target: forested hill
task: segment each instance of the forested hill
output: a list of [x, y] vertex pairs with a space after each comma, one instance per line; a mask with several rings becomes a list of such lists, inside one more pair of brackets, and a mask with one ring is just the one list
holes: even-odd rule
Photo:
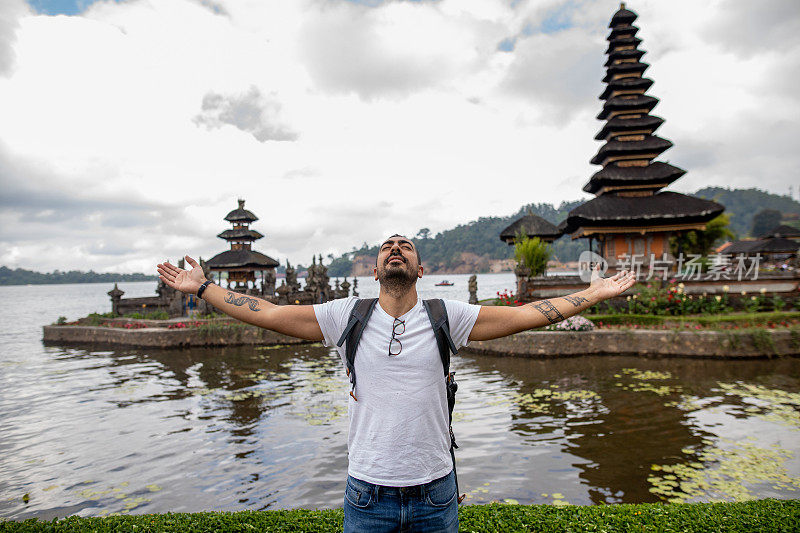
[[[477, 220], [439, 233], [433, 237], [422, 238], [426, 235], [425, 227], [418, 233], [416, 241], [424, 261], [439, 270], [449, 270], [456, 266], [462, 252], [466, 252], [494, 259], [504, 259], [513, 257], [513, 248], [499, 239], [499, 233], [514, 221], [528, 212], [540, 216], [556, 225], [565, 218], [567, 213], [582, 203], [581, 200], [571, 202], [562, 202], [558, 208], [546, 203], [525, 205], [512, 215], [505, 217], [482, 217]], [[567, 239], [561, 238], [554, 245], [555, 256], [560, 260], [572, 260], [561, 258], [573, 255], [577, 257], [586, 245], [579, 242], [571, 242]]]
[[0, 266], [0, 285], [52, 284], [114, 282], [147, 281], [153, 281], [158, 278], [152, 275], [138, 274], [126, 274], [104, 273], [74, 271], [62, 272], [57, 270], [51, 273], [42, 273], [18, 268], [13, 270], [5, 266]]
[[[546, 203], [525, 205], [512, 215], [504, 217], [484, 217], [431, 236], [428, 228], [422, 228], [414, 237], [424, 262], [431, 272], [447, 272], [457, 267], [462, 261], [461, 254], [466, 252], [490, 259], [505, 259], [513, 257], [513, 249], [499, 239], [500, 232], [518, 218], [529, 212], [542, 217], [556, 225], [565, 218], [568, 212], [584, 202], [580, 201], [562, 202], [558, 208]], [[370, 246], [365, 243], [361, 247], [336, 258], [330, 257], [329, 274], [333, 276], [350, 275], [353, 256], [377, 256], [377, 244]], [[569, 237], [563, 237], [554, 242], [554, 259], [563, 261], [576, 260], [580, 253], [588, 245], [580, 240], [570, 241]]]
[[[453, 271], [463, 260], [461, 254], [466, 252], [490, 259], [504, 259], [513, 257], [513, 248], [500, 241], [499, 233], [515, 220], [529, 211], [557, 225], [566, 218], [568, 212], [585, 202], [582, 200], [561, 203], [557, 208], [551, 204], [541, 203], [522, 206], [516, 213], [505, 217], [483, 217], [432, 236], [427, 228], [423, 228], [414, 236], [422, 257], [431, 273]], [[739, 238], [750, 237], [754, 215], [762, 210], [771, 209], [778, 211], [786, 218], [781, 222], [791, 225], [800, 225], [800, 203], [785, 195], [776, 195], [756, 189], [742, 189], [734, 190], [717, 187], [709, 187], [697, 190], [693, 195], [722, 203], [726, 208], [725, 213], [730, 216], [731, 228]], [[361, 247], [336, 258], [329, 256], [329, 273], [333, 276], [350, 275], [354, 256], [377, 256], [377, 243], [371, 247], [365, 242]], [[588, 239], [572, 239], [568, 236], [563, 236], [553, 243], [554, 259], [564, 262], [577, 260], [580, 252], [588, 248]]]
[[779, 212], [785, 217], [781, 223], [797, 227], [800, 220], [800, 203], [786, 195], [777, 195], [753, 188], [749, 189], [738, 189], [732, 190], [719, 187], [708, 187], [696, 191], [693, 195], [706, 199], [715, 201], [725, 206], [725, 213], [730, 216], [730, 228], [736, 234], [738, 239], [758, 236], [752, 234], [753, 224], [753, 218], [758, 212], [766, 210], [774, 210]]

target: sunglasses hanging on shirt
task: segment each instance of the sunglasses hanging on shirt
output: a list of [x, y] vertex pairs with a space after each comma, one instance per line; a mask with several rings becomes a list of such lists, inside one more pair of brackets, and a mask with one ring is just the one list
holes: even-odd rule
[[402, 345], [399, 339], [395, 338], [404, 333], [405, 329], [405, 321], [395, 318], [392, 335], [389, 345], [389, 351], [388, 355], [391, 357], [399, 355], [402, 350]]

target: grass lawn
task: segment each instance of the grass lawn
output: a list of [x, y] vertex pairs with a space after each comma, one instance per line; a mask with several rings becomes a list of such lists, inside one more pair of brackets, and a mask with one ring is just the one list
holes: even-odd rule
[[[526, 531], [587, 531], [622, 532], [641, 531], [664, 532], [787, 532], [800, 530], [800, 500], [784, 500], [767, 499], [740, 503], [605, 505], [586, 506], [518, 505], [496, 504], [464, 506], [459, 509], [460, 531], [493, 532]], [[94, 532], [233, 531], [332, 532], [341, 531], [343, 515], [342, 509], [324, 510], [299, 510], [186, 513], [113, 516], [101, 518], [68, 518], [57, 521], [45, 522], [32, 519], [21, 522], [0, 522], [0, 532]]]

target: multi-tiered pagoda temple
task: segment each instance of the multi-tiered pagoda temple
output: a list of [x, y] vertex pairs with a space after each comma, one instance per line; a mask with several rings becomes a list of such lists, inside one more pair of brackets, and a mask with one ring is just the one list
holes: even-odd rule
[[640, 61], [645, 51], [638, 49], [641, 39], [635, 36], [639, 29], [632, 24], [638, 15], [622, 6], [611, 19], [606, 65], [607, 73], [603, 80], [607, 85], [599, 98], [604, 101], [603, 109], [596, 118], [607, 121], [595, 138], [605, 142], [590, 163], [603, 166], [582, 189], [597, 197], [572, 210], [558, 228], [574, 238], [588, 238], [592, 249], [604, 257], [613, 271], [621, 254], [640, 254], [637, 261], [647, 266], [652, 253], [655, 260], [672, 260], [668, 237], [691, 230], [705, 230], [707, 222], [723, 212], [724, 205], [671, 191], [660, 191], [683, 175], [685, 171], [669, 164], [653, 160], [672, 146], [671, 142], [654, 134], [665, 120], [650, 114], [659, 99], [645, 94], [654, 81], [642, 76], [649, 65]]
[[252, 212], [244, 208], [245, 200], [239, 199], [237, 208], [226, 215], [225, 220], [232, 224], [232, 228], [221, 232], [218, 237], [230, 242], [230, 250], [217, 254], [206, 263], [211, 271], [221, 273], [228, 272], [228, 287], [239, 290], [256, 289], [256, 272], [261, 272], [262, 284], [260, 292], [272, 294], [275, 288], [275, 267], [279, 266], [278, 262], [272, 258], [259, 252], [252, 250], [252, 242], [263, 237], [260, 232], [250, 229], [250, 224], [259, 219]]

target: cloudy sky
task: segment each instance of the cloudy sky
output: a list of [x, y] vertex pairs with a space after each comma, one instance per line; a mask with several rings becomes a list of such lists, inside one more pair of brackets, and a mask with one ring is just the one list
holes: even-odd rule
[[[445, 0], [430, 1], [264, 0], [1, 0], [0, 5], [0, 264], [44, 271], [63, 269], [150, 273], [155, 262], [187, 253], [208, 258], [228, 246], [214, 235], [229, 227], [222, 219], [241, 196], [260, 219], [252, 226], [265, 235], [256, 248], [278, 259], [307, 263], [312, 253], [340, 253], [395, 232], [414, 234], [423, 226], [437, 232], [483, 216], [507, 216], [526, 203], [589, 199], [580, 189], [597, 168], [588, 163], [601, 144], [593, 139], [598, 129], [608, 21], [620, 4], [609, 0]], [[648, 93], [662, 100], [653, 113], [667, 120], [658, 133], [676, 145], [660, 158], [689, 171], [669, 189], [687, 193], [707, 185], [760, 189], [797, 196], [800, 179], [800, 3], [796, 0], [635, 1], [627, 3], [636, 12], [653, 86]]]

